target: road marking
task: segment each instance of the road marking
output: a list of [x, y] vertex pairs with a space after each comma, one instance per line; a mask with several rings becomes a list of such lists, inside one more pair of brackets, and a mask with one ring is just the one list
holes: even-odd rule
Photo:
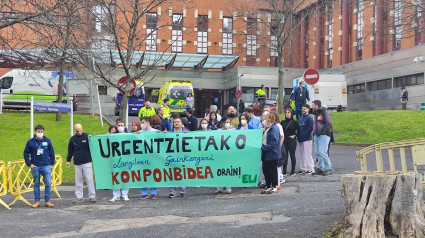
[[77, 211], [81, 210], [88, 211], [92, 211], [109, 210], [116, 210], [121, 208], [125, 206], [123, 205], [75, 205], [77, 206], [73, 206], [63, 209], [66, 210]]
[[292, 218], [281, 215], [273, 216], [271, 212], [261, 212], [257, 213], [239, 214], [214, 216], [196, 217], [187, 217], [170, 215], [141, 218], [119, 219], [108, 219], [88, 220], [80, 231], [75, 231], [60, 233], [55, 233], [48, 236], [42, 236], [47, 237], [55, 238], [62, 237], [79, 236], [89, 234], [116, 231], [162, 225], [181, 224], [201, 224], [222, 223], [234, 226], [248, 226], [262, 224], [282, 223], [291, 220]]

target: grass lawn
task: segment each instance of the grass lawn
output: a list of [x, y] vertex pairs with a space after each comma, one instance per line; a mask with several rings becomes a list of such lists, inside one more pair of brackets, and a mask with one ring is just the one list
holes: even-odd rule
[[[8, 161], [13, 160], [23, 159], [23, 153], [26, 143], [30, 136], [30, 113], [21, 112], [17, 113], [7, 112], [0, 116], [0, 152], [0, 160]], [[72, 166], [69, 170], [65, 167], [67, 152], [67, 148], [70, 137], [70, 116], [66, 113], [62, 113], [62, 121], [56, 121], [56, 113], [34, 113], [34, 126], [41, 123], [45, 128], [45, 135], [51, 139], [56, 154], [62, 155], [63, 160], [64, 182], [70, 182], [74, 181], [74, 170]], [[74, 124], [79, 123], [83, 125], [83, 131], [93, 135], [104, 134], [108, 131], [109, 124], [104, 120], [104, 128], [101, 125], [99, 116], [95, 116], [78, 114], [74, 114]]]
[[[425, 111], [411, 110], [407, 111], [395, 110], [390, 110], [386, 111], [371, 111], [353, 112], [349, 111], [343, 112], [332, 112], [332, 119], [334, 134], [336, 137], [336, 142], [342, 143], [374, 144], [378, 143], [402, 140], [420, 138], [425, 138]], [[281, 120], [285, 118], [282, 113], [280, 116]]]
[[332, 117], [334, 132], [339, 135], [336, 139], [336, 142], [349, 143], [360, 143], [373, 144], [392, 141], [420, 138], [425, 138], [425, 111], [411, 110], [406, 111], [396, 110], [389, 111], [376, 111], [354, 112], [336, 112], [332, 113]]

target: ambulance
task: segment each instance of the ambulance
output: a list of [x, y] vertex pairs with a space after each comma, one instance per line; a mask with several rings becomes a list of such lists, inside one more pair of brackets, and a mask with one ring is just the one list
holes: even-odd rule
[[189, 93], [190, 93], [194, 99], [194, 94], [193, 87], [191, 81], [172, 80], [164, 83], [161, 87], [159, 91], [157, 104], [162, 105], [164, 99], [169, 98], [169, 103], [170, 113], [177, 113], [185, 117], [186, 109], [187, 105], [185, 101]]

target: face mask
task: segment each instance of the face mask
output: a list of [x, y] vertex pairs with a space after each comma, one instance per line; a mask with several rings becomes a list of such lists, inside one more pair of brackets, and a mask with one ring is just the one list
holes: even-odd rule
[[36, 137], [40, 139], [44, 138], [43, 137], [43, 133], [36, 133]]
[[146, 129], [146, 124], [141, 124], [141, 127], [142, 129]]
[[267, 125], [267, 120], [263, 120], [262, 123], [262, 124], [265, 128], [268, 124]]
[[229, 124], [231, 123], [225, 123], [225, 128], [228, 129], [229, 129], [231, 125]]
[[263, 116], [265, 116], [269, 114], [269, 112], [268, 111], [264, 111], [263, 114]]
[[123, 127], [118, 127], [118, 131], [121, 133], [124, 132], [125, 128]]
[[202, 129], [207, 129], [208, 125], [209, 124], [201, 124]]
[[248, 124], [247, 123], [247, 121], [245, 120], [241, 120], [241, 124], [244, 125]]
[[231, 117], [235, 117], [235, 113], [230, 113], [229, 116]]

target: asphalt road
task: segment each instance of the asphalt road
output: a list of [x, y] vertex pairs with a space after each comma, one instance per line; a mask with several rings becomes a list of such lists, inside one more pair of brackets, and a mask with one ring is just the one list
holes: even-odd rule
[[[234, 188], [232, 195], [213, 195], [215, 188], [188, 188], [188, 197], [168, 199], [168, 188], [159, 188], [157, 200], [139, 200], [140, 191], [136, 189], [131, 189], [129, 194], [130, 198], [129, 202], [120, 201], [113, 203], [107, 201], [112, 197], [112, 190], [97, 190], [98, 203], [92, 204], [87, 201], [79, 204], [71, 203], [74, 197], [73, 186], [60, 186], [59, 190], [62, 198], [57, 198], [53, 195], [52, 201], [56, 206], [50, 209], [44, 207], [32, 209], [19, 200], [9, 211], [0, 206], [0, 237], [262, 237], [323, 237], [334, 223], [342, 219], [345, 210], [341, 193], [341, 177], [346, 174], [360, 169], [360, 164], [355, 157], [355, 151], [361, 149], [354, 147], [331, 146], [331, 159], [336, 173], [330, 176], [297, 175], [288, 177], [280, 192], [270, 195], [262, 195], [259, 188]], [[34, 194], [28, 193], [23, 195], [32, 203]], [[13, 196], [1, 197], [7, 203], [12, 202]]]

